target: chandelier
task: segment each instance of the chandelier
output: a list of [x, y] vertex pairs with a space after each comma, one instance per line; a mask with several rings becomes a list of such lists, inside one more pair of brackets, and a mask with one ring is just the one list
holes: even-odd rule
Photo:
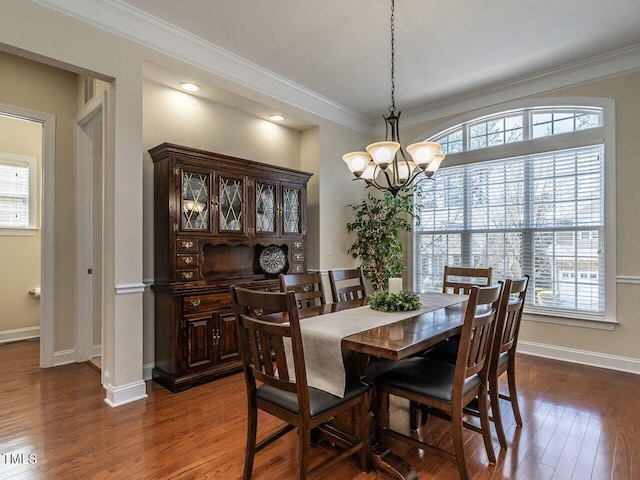
[[399, 126], [400, 110], [396, 114], [395, 97], [395, 29], [394, 22], [395, 0], [391, 0], [391, 104], [388, 117], [383, 115], [385, 123], [385, 141], [372, 143], [366, 147], [366, 151], [359, 151], [347, 153], [342, 157], [349, 169], [355, 176], [355, 180], [362, 180], [367, 184], [367, 188], [372, 186], [381, 191], [391, 193], [394, 197], [402, 190], [427, 179], [431, 179], [439, 167], [445, 155], [439, 152], [441, 145], [436, 142], [420, 142], [409, 145], [406, 149], [410, 156], [406, 155], [400, 143]]

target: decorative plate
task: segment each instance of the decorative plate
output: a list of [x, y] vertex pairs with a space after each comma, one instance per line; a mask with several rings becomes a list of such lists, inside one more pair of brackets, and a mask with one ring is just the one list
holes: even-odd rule
[[283, 271], [286, 264], [286, 253], [279, 247], [273, 245], [267, 247], [260, 253], [259, 260], [259, 264], [264, 271], [269, 274], [277, 274]]

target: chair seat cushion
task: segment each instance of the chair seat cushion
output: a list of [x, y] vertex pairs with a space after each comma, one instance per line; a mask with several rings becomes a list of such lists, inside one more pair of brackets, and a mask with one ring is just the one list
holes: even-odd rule
[[[367, 392], [369, 387], [365, 382], [358, 381], [356, 382], [347, 382], [345, 390], [345, 394], [343, 398], [335, 396], [323, 390], [317, 389], [313, 387], [308, 387], [309, 391], [310, 409], [311, 417], [318, 415], [349, 400]], [[256, 397], [264, 401], [272, 404], [296, 414], [299, 412], [297, 394], [294, 392], [288, 392], [266, 385], [261, 385], [257, 390]]]
[[[422, 357], [413, 357], [402, 361], [379, 376], [376, 381], [380, 385], [384, 385], [444, 401], [451, 401], [455, 369], [455, 365]], [[466, 380], [463, 393], [466, 394], [482, 383], [479, 375], [473, 375]]]

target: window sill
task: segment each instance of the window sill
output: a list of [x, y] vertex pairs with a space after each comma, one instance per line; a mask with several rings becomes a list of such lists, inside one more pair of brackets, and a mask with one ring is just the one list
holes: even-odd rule
[[39, 229], [37, 228], [12, 228], [0, 227], [0, 236], [35, 236]]
[[588, 328], [602, 330], [613, 331], [618, 323], [617, 321], [606, 320], [605, 318], [581, 318], [562, 316], [557, 316], [533, 312], [525, 312], [523, 314], [523, 320], [528, 321], [554, 324], [559, 325]]

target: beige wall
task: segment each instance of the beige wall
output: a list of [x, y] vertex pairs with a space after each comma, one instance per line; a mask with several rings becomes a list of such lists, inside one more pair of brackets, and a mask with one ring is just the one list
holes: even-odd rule
[[[616, 206], [617, 276], [640, 278], [640, 254], [637, 247], [640, 242], [640, 225], [637, 209], [640, 204], [640, 189], [637, 184], [640, 177], [640, 163], [637, 158], [640, 147], [640, 117], [638, 113], [640, 109], [640, 71], [546, 93], [537, 97], [601, 97], [614, 99], [616, 112]], [[587, 352], [595, 362], [600, 357], [604, 365], [608, 355], [640, 360], [640, 316], [640, 285], [618, 281], [617, 286], [617, 325], [613, 331], [529, 321], [523, 323], [520, 338], [521, 342], [547, 346], [565, 351], [576, 350], [576, 358], [586, 358], [580, 353]], [[450, 124], [451, 117], [439, 120], [403, 131], [403, 137], [410, 139], [424, 138], [426, 132], [436, 133], [440, 125]], [[496, 105], [496, 111], [500, 111], [500, 106]]]
[[[40, 322], [40, 300], [27, 292], [35, 287], [40, 287], [40, 228], [36, 232], [20, 235], [0, 236], [0, 285], [0, 337], [4, 331], [12, 330], [29, 329], [21, 333], [15, 332], [10, 338], [23, 338], [37, 335]], [[0, 116], [0, 152], [29, 156], [37, 159], [37, 171], [39, 176], [42, 159], [42, 127], [40, 123]], [[30, 179], [35, 182], [39, 182], [39, 178]], [[39, 205], [39, 196], [36, 200]]]
[[[74, 211], [73, 202], [74, 180], [74, 153], [73, 139], [74, 117], [77, 111], [76, 96], [77, 75], [72, 73], [9, 54], [0, 52], [0, 102], [56, 115], [56, 145], [55, 226], [56, 246], [54, 256], [56, 267], [55, 274], [56, 296], [67, 301], [55, 301], [55, 315], [58, 320], [55, 326], [54, 349], [58, 351], [73, 348], [74, 342], [73, 330], [74, 326], [74, 267], [73, 245]], [[20, 285], [15, 293], [18, 299], [25, 299], [25, 285]], [[32, 270], [35, 269], [31, 257], [28, 261]], [[29, 307], [28, 297], [23, 303]], [[5, 276], [4, 263], [1, 275]], [[36, 285], [30, 284], [27, 290]], [[39, 278], [39, 264], [37, 269]], [[39, 262], [39, 250], [37, 256]]]

